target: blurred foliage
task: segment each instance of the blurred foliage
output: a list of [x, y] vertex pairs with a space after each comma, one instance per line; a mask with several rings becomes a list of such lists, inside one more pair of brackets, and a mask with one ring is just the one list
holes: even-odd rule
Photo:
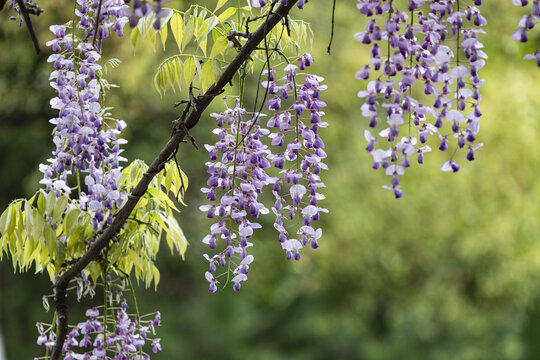
[[[478, 138], [485, 144], [471, 164], [460, 158], [461, 170], [456, 175], [439, 171], [446, 154], [429, 154], [422, 168], [412, 167], [402, 181], [405, 197], [399, 201], [380, 186], [390, 180], [381, 172], [371, 170], [371, 156], [365, 152], [363, 133], [368, 121], [360, 116], [360, 102], [355, 93], [363, 86], [353, 75], [368, 58], [368, 50], [352, 37], [366, 25], [352, 2], [339, 2], [336, 11], [336, 33], [330, 56], [325, 53], [330, 31], [331, 2], [310, 2], [302, 12], [293, 9], [293, 16], [303, 16], [312, 25], [315, 36], [313, 49], [306, 49], [317, 59], [312, 71], [324, 76], [330, 89], [324, 93], [329, 126], [324, 132], [330, 170], [325, 175], [328, 215], [323, 217], [324, 235], [318, 250], [306, 253], [300, 262], [286, 262], [268, 218], [255, 241], [250, 279], [237, 295], [230, 289], [210, 295], [203, 275], [208, 263], [201, 256], [207, 250], [200, 241], [211, 224], [197, 208], [204, 200], [197, 189], [204, 185], [206, 153], [183, 144], [178, 155], [192, 185], [184, 200], [189, 204], [178, 219], [190, 243], [184, 262], [163, 251], [157, 256], [162, 278], [157, 292], [139, 290], [140, 308], [144, 311], [161, 310], [164, 324], [159, 330], [164, 350], [155, 359], [442, 359], [535, 359], [540, 357], [540, 221], [539, 135], [540, 131], [540, 73], [533, 62], [521, 60], [528, 49], [509, 39], [522, 12], [509, 1], [484, 1], [488, 35], [483, 38], [490, 59], [480, 76], [488, 80], [482, 89], [482, 128]], [[54, 114], [47, 103], [54, 93], [47, 81], [50, 66], [45, 61], [48, 51], [37, 58], [25, 30], [8, 20], [8, 12], [0, 12], [0, 173], [0, 208], [4, 209], [11, 199], [33, 195], [40, 177], [36, 167], [52, 151], [49, 120]], [[167, 92], [161, 99], [153, 87], [153, 75], [163, 59], [174, 54], [174, 39], [170, 35], [166, 53], [142, 45], [134, 52], [128, 41], [109, 41], [104, 54], [121, 59], [123, 65], [108, 74], [110, 81], [121, 86], [108, 94], [115, 116], [128, 122], [125, 157], [151, 160], [168, 140], [171, 124], [180, 112], [171, 105], [187, 94]], [[52, 318], [41, 309], [41, 296], [50, 292], [47, 276], [13, 275], [9, 263], [0, 263], [0, 321], [9, 359], [26, 359], [38, 355], [34, 322]], [[47, 26], [67, 19], [63, 2], [41, 4], [47, 11], [35, 20], [41, 43], [50, 38]], [[211, 141], [212, 120], [205, 116], [192, 133], [200, 144]], [[255, 80], [247, 85], [246, 105], [253, 101]], [[72, 322], [79, 317], [84, 304], [73, 303]], [[170, 1], [169, 6], [186, 10], [188, 1]], [[222, 109], [218, 100], [208, 113]]]

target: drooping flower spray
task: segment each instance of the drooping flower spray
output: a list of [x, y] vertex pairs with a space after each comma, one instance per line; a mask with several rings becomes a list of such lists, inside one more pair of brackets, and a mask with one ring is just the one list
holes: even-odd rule
[[[326, 89], [321, 77], [303, 71], [314, 61], [308, 53], [298, 58], [298, 65], [288, 64], [283, 70], [284, 76], [276, 80], [274, 68], [262, 72], [266, 79], [261, 85], [267, 90], [269, 98], [266, 104], [270, 114], [266, 123], [260, 124], [263, 114], [255, 113], [249, 114], [236, 103], [236, 107], [219, 114], [211, 114], [217, 121], [217, 127], [214, 132], [219, 140], [213, 145], [206, 145], [210, 160], [207, 164], [209, 176], [206, 187], [201, 189], [211, 203], [200, 207], [209, 217], [218, 219], [210, 228], [210, 233], [202, 241], [212, 249], [220, 248], [217, 255], [204, 255], [209, 262], [209, 270], [206, 274], [210, 292], [216, 292], [218, 282], [226, 283], [232, 280], [234, 290], [239, 291], [242, 283], [246, 281], [249, 267], [254, 258], [247, 254], [255, 229], [262, 227], [256, 220], [262, 215], [268, 215], [269, 211], [257, 198], [265, 190], [273, 193], [275, 200], [272, 210], [276, 218], [274, 224], [281, 246], [285, 251], [287, 259], [300, 260], [300, 250], [308, 244], [315, 249], [319, 246], [317, 241], [322, 235], [322, 230], [314, 227], [314, 222], [319, 220], [319, 213], [328, 211], [318, 206], [318, 201], [325, 198], [318, 190], [325, 185], [320, 178], [321, 170], [328, 169], [322, 160], [327, 156], [318, 130], [328, 125], [320, 119], [325, 113], [320, 109], [327, 105], [320, 98], [320, 92]], [[269, 176], [271, 164], [278, 170], [277, 177]], [[303, 78], [303, 84], [298, 82], [297, 78]], [[270, 144], [263, 143], [267, 138]]]
[[[119, 191], [117, 184], [121, 176], [120, 162], [125, 160], [121, 155], [121, 145], [127, 141], [117, 137], [126, 125], [123, 121], [117, 120], [106, 122], [101, 85], [98, 77], [102, 67], [98, 62], [101, 57], [101, 42], [113, 31], [122, 36], [127, 19], [121, 15], [127, 6], [120, 0], [106, 0], [97, 4], [93, 1], [81, 1], [74, 9], [73, 27], [69, 29], [66, 25], [54, 25], [50, 28], [56, 38], [46, 43], [55, 52], [47, 60], [52, 63], [55, 70], [50, 75], [51, 85], [57, 94], [51, 101], [51, 108], [58, 110], [58, 116], [49, 121], [55, 126], [53, 141], [57, 147], [47, 164], [40, 165], [40, 170], [44, 175], [42, 183], [47, 191], [54, 191], [59, 195], [70, 195], [72, 186], [76, 185], [79, 191], [78, 198], [75, 204], [83, 210], [88, 209], [93, 216], [94, 230], [102, 227], [104, 223], [112, 221], [111, 212], [120, 207], [125, 198], [126, 194]], [[79, 178], [83, 173], [87, 192], [83, 191]], [[83, 33], [84, 39], [77, 38], [79, 32]], [[77, 183], [69, 184], [72, 177]]]
[[[363, 100], [362, 115], [369, 119], [369, 128], [383, 128], [374, 134], [369, 130], [364, 131], [368, 144], [366, 150], [373, 155], [373, 169], [384, 168], [387, 175], [392, 176], [391, 185], [383, 187], [392, 191], [397, 199], [403, 195], [399, 178], [411, 164], [413, 156], [420, 165], [424, 160], [424, 154], [433, 150], [426, 143], [430, 135], [437, 135], [440, 141], [438, 149], [445, 152], [452, 146], [450, 159], [441, 166], [441, 170], [457, 172], [460, 168], [455, 159], [456, 151], [465, 147], [468, 161], [474, 160], [474, 152], [480, 145], [475, 142], [481, 115], [479, 104], [481, 97], [478, 90], [484, 82], [478, 78], [478, 72], [485, 64], [486, 54], [481, 50], [483, 46], [477, 37], [484, 32], [479, 28], [488, 23], [480, 13], [481, 0], [474, 0], [474, 6], [470, 6], [459, 0], [444, 0], [438, 1], [410, 0], [404, 3], [391, 0], [360, 0], [357, 5], [361, 14], [369, 18], [366, 30], [355, 35], [364, 45], [370, 45], [370, 62], [357, 71], [356, 78], [360, 80], [372, 79], [358, 95]], [[458, 140], [454, 146], [449, 140], [453, 138]]]
[[[58, 111], [58, 115], [49, 121], [54, 125], [53, 140], [56, 147], [51, 158], [39, 167], [43, 175], [44, 192], [72, 198], [66, 211], [78, 208], [91, 214], [93, 231], [99, 231], [112, 222], [113, 215], [122, 205], [128, 195], [119, 186], [123, 161], [121, 145], [127, 142], [119, 136], [126, 125], [124, 121], [111, 119], [104, 104], [104, 95], [101, 78], [103, 69], [99, 62], [102, 51], [102, 41], [110, 36], [112, 31], [123, 37], [123, 29], [128, 20], [124, 14], [130, 11], [124, 0], [79, 0], [74, 3], [72, 25], [54, 25], [50, 27], [55, 38], [47, 43], [54, 53], [47, 58], [54, 68], [50, 76], [50, 83], [56, 94], [50, 102], [52, 108]], [[110, 274], [106, 266], [102, 273], [105, 297], [103, 309], [91, 308], [86, 313], [88, 320], [71, 328], [67, 340], [61, 350], [66, 359], [98, 358], [103, 359], [150, 359], [142, 350], [147, 341], [152, 342], [153, 352], [161, 350], [159, 339], [151, 339], [147, 335], [150, 329], [160, 321], [154, 320], [142, 325], [138, 312], [136, 316], [128, 315], [126, 302], [122, 295], [124, 285], [120, 286], [113, 299]], [[51, 352], [55, 344], [55, 334], [56, 324], [54, 320], [48, 327], [38, 323], [39, 336], [37, 342]], [[88, 280], [84, 271], [77, 279], [78, 289], [86, 287], [87, 291], [78, 291], [79, 298], [82, 293], [93, 295], [94, 283]], [[65, 236], [58, 241], [65, 241]]]

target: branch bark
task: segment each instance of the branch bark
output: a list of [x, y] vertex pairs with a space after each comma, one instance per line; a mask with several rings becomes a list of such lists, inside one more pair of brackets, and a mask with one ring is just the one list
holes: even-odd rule
[[20, 12], [25, 22], [27, 27], [34, 46], [37, 54], [41, 53], [40, 52], [39, 42], [31, 21], [28, 11], [25, 4], [23, 0], [16, 0], [19, 7]]
[[113, 222], [101, 235], [96, 241], [92, 243], [86, 253], [61, 276], [55, 283], [55, 305], [57, 313], [58, 328], [55, 345], [50, 360], [60, 360], [63, 346], [68, 332], [68, 310], [66, 300], [68, 283], [82, 272], [90, 262], [99, 257], [101, 252], [121, 229], [141, 197], [146, 193], [148, 186], [152, 180], [163, 168], [167, 161], [187, 135], [185, 129], [191, 129], [196, 125], [202, 114], [209, 105], [222, 91], [227, 84], [231, 82], [236, 73], [245, 61], [249, 59], [251, 54], [273, 28], [286, 16], [298, 0], [289, 0], [288, 6], [280, 6], [268, 16], [266, 20], [250, 37], [216, 82], [205, 93], [196, 99], [196, 106], [182, 118], [176, 121], [186, 126], [177, 126], [171, 138], [151, 164], [148, 170], [129, 196], [127, 202], [117, 213]]

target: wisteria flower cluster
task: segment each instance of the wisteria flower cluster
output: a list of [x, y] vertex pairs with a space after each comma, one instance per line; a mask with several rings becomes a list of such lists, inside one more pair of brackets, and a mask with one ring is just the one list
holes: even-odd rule
[[[457, 143], [449, 159], [440, 167], [444, 171], [457, 172], [460, 168], [455, 159], [456, 151], [463, 148], [467, 149], [467, 160], [473, 161], [474, 152], [481, 144], [476, 143], [481, 113], [479, 106], [481, 98], [479, 91], [484, 82], [479, 79], [478, 72], [485, 64], [486, 54], [481, 50], [483, 46], [477, 36], [485, 32], [479, 28], [488, 23], [480, 12], [481, 0], [473, 0], [474, 6], [466, 5], [460, 0], [409, 0], [406, 9], [400, 9], [398, 1], [359, 0], [357, 6], [361, 14], [369, 18], [365, 31], [358, 33], [354, 36], [364, 44], [371, 46], [371, 61], [356, 73], [356, 78], [362, 80], [374, 79], [367, 84], [367, 89], [359, 92], [358, 96], [363, 99], [362, 115], [368, 118], [370, 128], [376, 128], [381, 122], [384, 128], [373, 135], [369, 129], [364, 132], [368, 145], [366, 150], [372, 154], [374, 162], [373, 169], [384, 168], [387, 175], [392, 176], [391, 185], [383, 187], [394, 192], [395, 198], [400, 198], [403, 193], [399, 186], [399, 178], [411, 164], [411, 157], [415, 156], [418, 163], [423, 163], [425, 153], [433, 150], [426, 144], [430, 135], [437, 135], [440, 141], [438, 150], [447, 151], [451, 145], [450, 138], [456, 139]], [[444, 123], [450, 124], [450, 129], [445, 130]]]
[[[274, 227], [279, 233], [279, 239], [288, 259], [300, 260], [300, 249], [309, 244], [314, 249], [318, 248], [318, 240], [322, 234], [322, 229], [314, 229], [314, 221], [319, 220], [319, 213], [328, 211], [318, 206], [318, 201], [324, 199], [324, 195], [319, 193], [319, 188], [325, 186], [320, 177], [321, 170], [329, 169], [323, 161], [327, 156], [324, 150], [324, 143], [319, 135], [319, 129], [329, 125], [320, 118], [326, 114], [320, 109], [327, 105], [320, 98], [320, 92], [326, 90], [327, 86], [321, 84], [324, 78], [311, 74], [305, 74], [303, 85], [296, 86], [296, 69], [302, 70], [311, 65], [313, 59], [307, 54], [300, 58], [299, 68], [291, 63], [285, 67], [286, 76], [282, 80], [282, 85], [272, 79], [265, 83], [273, 97], [267, 103], [269, 110], [276, 111], [266, 125], [271, 129], [277, 129], [270, 136], [274, 145], [284, 150], [270, 155], [270, 159], [277, 168], [281, 169], [281, 175], [273, 188], [275, 203], [272, 209], [276, 217]], [[296, 100], [290, 109], [281, 109], [281, 102], [294, 95]], [[291, 228], [295, 230], [297, 236], [290, 237]]]
[[41, 181], [47, 191], [54, 191], [58, 194], [70, 195], [72, 190], [69, 184], [70, 177], [83, 173], [87, 192], [80, 191], [79, 198], [76, 203], [79, 208], [91, 211], [95, 230], [112, 219], [111, 214], [113, 209], [119, 208], [127, 195], [120, 191], [117, 184], [121, 177], [121, 169], [120, 162], [126, 160], [121, 155], [120, 146], [128, 141], [119, 138], [120, 132], [126, 127], [125, 122], [117, 120], [112, 124], [105, 123], [105, 111], [102, 101], [102, 89], [97, 77], [102, 68], [98, 63], [101, 56], [101, 42], [113, 31], [122, 37], [122, 30], [128, 19], [120, 15], [126, 7], [121, 0], [107, 0], [102, 2], [97, 28], [94, 28], [98, 10], [94, 1], [78, 0], [78, 6], [75, 12], [77, 28], [84, 32], [85, 40], [77, 41], [75, 28], [70, 31], [65, 25], [54, 25], [50, 28], [56, 38], [46, 43], [54, 52], [47, 60], [52, 63], [55, 70], [50, 75], [51, 85], [55, 90], [57, 96], [51, 100], [51, 107], [59, 112], [57, 117], [50, 120], [55, 127], [53, 141], [57, 147], [47, 164], [40, 164], [40, 171], [45, 175]]
[[[528, 34], [535, 26], [540, 20], [540, 0], [532, 0], [531, 8], [530, 13], [523, 15], [518, 24], [519, 28], [516, 30], [512, 36], [512, 39], [525, 43], [529, 40]], [[540, 49], [537, 49], [534, 53], [525, 55], [525, 59], [530, 60], [535, 60], [538, 66], [540, 67]], [[514, 5], [525, 7], [529, 4], [530, 0], [511, 0]]]
[[[201, 188], [209, 201], [217, 201], [218, 192], [225, 191], [219, 199], [219, 203], [201, 206], [201, 210], [207, 212], [208, 219], [216, 217], [220, 220], [211, 226], [211, 234], [207, 235], [202, 241], [212, 249], [216, 249], [217, 243], [223, 241], [226, 247], [218, 254], [211, 258], [205, 253], [205, 257], [210, 263], [210, 271], [206, 273], [206, 277], [210, 284], [210, 291], [214, 293], [217, 289], [215, 277], [211, 274], [216, 270], [216, 265], [225, 266], [227, 261], [236, 263], [233, 273], [234, 290], [239, 291], [242, 283], [247, 279], [247, 272], [253, 256], [247, 254], [247, 248], [253, 245], [248, 241], [253, 235], [254, 230], [262, 226], [258, 223], [248, 220], [248, 212], [251, 218], [257, 219], [261, 214], [268, 214], [268, 209], [258, 201], [258, 195], [263, 192], [263, 187], [276, 181], [267, 175], [266, 169], [270, 167], [267, 157], [269, 150], [261, 141], [264, 136], [268, 135], [269, 131], [260, 127], [259, 114], [247, 115], [245, 110], [240, 108], [238, 99], [235, 107], [220, 114], [210, 114], [218, 121], [218, 127], [214, 132], [220, 140], [214, 145], [205, 145], [211, 160], [206, 163], [210, 176], [207, 182], [208, 188]], [[249, 118], [243, 121], [243, 116]], [[221, 159], [217, 158], [221, 153]]]
[[[209, 262], [209, 270], [205, 275], [210, 284], [209, 292], [216, 292], [219, 277], [226, 276], [228, 281], [232, 273], [233, 290], [239, 291], [242, 283], [246, 281], [249, 267], [254, 259], [246, 250], [253, 245], [249, 240], [253, 237], [254, 230], [262, 226], [254, 220], [270, 212], [258, 199], [266, 186], [271, 185], [275, 200], [272, 210], [276, 217], [274, 225], [279, 234], [279, 241], [286, 252], [286, 258], [300, 260], [300, 249], [309, 243], [316, 250], [322, 230], [313, 228], [313, 222], [319, 219], [319, 213], [328, 211], [318, 206], [318, 201], [325, 198], [317, 190], [324, 186], [319, 175], [327, 167], [322, 161], [325, 157], [324, 144], [319, 135], [319, 129], [328, 125], [320, 119], [325, 114], [320, 109], [326, 105], [319, 97], [321, 91], [327, 88], [321, 84], [323, 78], [304, 72], [304, 82], [300, 87], [296, 85], [297, 69], [304, 70], [313, 60], [308, 53], [299, 58], [299, 66], [290, 64], [285, 67], [283, 78], [276, 80], [273, 67], [264, 73], [268, 79], [262, 83], [271, 98], [267, 102], [268, 110], [273, 113], [265, 127], [261, 123], [261, 113], [248, 114], [236, 100], [236, 107], [219, 114], [211, 114], [217, 121], [218, 126], [214, 131], [219, 140], [213, 145], [206, 145], [210, 159], [207, 163], [209, 178], [206, 187], [200, 189], [212, 203], [200, 207], [208, 216], [219, 220], [210, 227], [210, 233], [202, 241], [212, 249], [223, 248], [217, 255], [204, 255]], [[279, 170], [279, 176], [275, 177], [269, 175], [271, 163]], [[215, 276], [218, 266], [227, 270]], [[272, 147], [263, 143], [266, 138]], [[287, 107], [283, 106], [287, 102], [291, 104]], [[271, 147], [278, 149], [272, 152]]]
[[[128, 303], [123, 294], [124, 286], [124, 279], [120, 277], [115, 285], [107, 275], [108, 286], [106, 291], [107, 305], [91, 308], [85, 311], [86, 320], [72, 327], [62, 348], [63, 359], [70, 360], [100, 359], [105, 360], [149, 360], [151, 356], [143, 351], [146, 344], [155, 354], [162, 350], [160, 339], [151, 337], [155, 332], [155, 326], [160, 325], [162, 315], [158, 312], [142, 316], [151, 320], [142, 321], [137, 314], [129, 314]], [[48, 351], [52, 351], [55, 344], [55, 336], [53, 324], [36, 323], [39, 334], [37, 344], [45, 347]], [[86, 284], [87, 287], [93, 287], [93, 284]], [[81, 282], [76, 288], [81, 288]], [[111, 284], [115, 290], [111, 291]]]

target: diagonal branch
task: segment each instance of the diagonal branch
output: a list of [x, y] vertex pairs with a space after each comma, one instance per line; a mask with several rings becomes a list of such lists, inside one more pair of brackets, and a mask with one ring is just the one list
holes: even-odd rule
[[51, 360], [60, 360], [63, 346], [68, 332], [68, 311], [66, 302], [67, 288], [70, 281], [80, 274], [87, 265], [99, 256], [101, 252], [121, 229], [139, 200], [146, 192], [151, 181], [163, 168], [167, 161], [187, 135], [185, 131], [194, 127], [207, 107], [223, 90], [227, 84], [231, 81], [238, 70], [271, 30], [278, 24], [280, 20], [286, 17], [298, 0], [289, 0], [288, 6], [280, 6], [268, 16], [265, 22], [254, 32], [227, 67], [219, 79], [201, 96], [196, 99], [195, 105], [190, 112], [176, 121], [184, 126], [178, 126], [168, 142], [151, 164], [149, 168], [130, 195], [124, 206], [118, 211], [112, 224], [90, 246], [86, 253], [57, 280], [55, 286], [55, 306], [57, 311], [58, 329], [55, 346], [52, 353]]
[[28, 10], [25, 5], [25, 2], [22, 0], [16, 0], [19, 7], [20, 12], [25, 22], [36, 51], [38, 55], [40, 53], [40, 49], [38, 40], [29, 15]]

